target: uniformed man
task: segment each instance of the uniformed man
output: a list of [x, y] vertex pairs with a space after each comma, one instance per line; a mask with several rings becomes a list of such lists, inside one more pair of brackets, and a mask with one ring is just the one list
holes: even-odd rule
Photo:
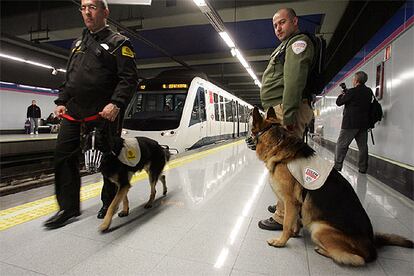
[[[64, 225], [69, 219], [80, 215], [80, 186], [79, 161], [81, 124], [87, 131], [95, 127], [103, 127], [109, 124], [109, 128], [113, 135], [120, 135], [122, 119], [122, 114], [136, 90], [138, 81], [134, 50], [129, 40], [124, 36], [111, 30], [107, 24], [109, 13], [108, 5], [106, 0], [81, 0], [80, 11], [86, 26], [81, 37], [74, 41], [67, 67], [66, 80], [62, 86], [56, 104], [55, 113], [58, 117], [68, 113], [74, 120], [64, 119], [58, 135], [55, 154], [55, 185], [56, 195], [60, 210], [43, 224], [48, 228], [56, 228]], [[109, 205], [116, 193], [116, 186], [110, 183], [109, 179], [104, 178], [104, 185], [101, 196], [103, 203], [103, 207], [97, 216], [103, 218]], [[101, 119], [85, 122], [78, 122], [98, 114]]]
[[[307, 88], [308, 77], [311, 71], [314, 60], [315, 50], [311, 40], [307, 35], [301, 34], [298, 25], [298, 19], [294, 10], [289, 8], [282, 8], [276, 12], [273, 18], [273, 24], [276, 36], [282, 42], [271, 55], [269, 63], [262, 77], [262, 87], [260, 93], [262, 104], [266, 111], [269, 107], [274, 107], [277, 116], [287, 128], [302, 139], [305, 127], [312, 119], [313, 113], [310, 103], [310, 92]], [[282, 230], [284, 210], [283, 203], [280, 199], [276, 206], [269, 206], [268, 210], [275, 214], [268, 219], [259, 221], [259, 227], [268, 230]]]

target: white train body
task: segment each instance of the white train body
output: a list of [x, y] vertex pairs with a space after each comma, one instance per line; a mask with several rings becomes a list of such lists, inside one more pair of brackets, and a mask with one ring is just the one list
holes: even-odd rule
[[124, 121], [123, 137], [130, 137], [143, 136], [151, 138], [157, 141], [162, 145], [167, 145], [173, 150], [181, 152], [220, 140], [239, 137], [245, 135], [248, 131], [248, 115], [253, 106], [204, 79], [197, 76], [188, 78], [176, 77], [161, 77], [141, 82], [137, 93], [132, 100], [126, 111]]

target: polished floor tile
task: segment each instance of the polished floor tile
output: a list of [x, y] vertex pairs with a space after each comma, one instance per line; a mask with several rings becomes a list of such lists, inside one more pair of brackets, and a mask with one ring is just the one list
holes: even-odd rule
[[[95, 217], [102, 204], [97, 196], [82, 203], [82, 216], [65, 227], [51, 231], [43, 230], [42, 223], [46, 217], [24, 223], [0, 232], [0, 275], [226, 275], [319, 275], [414, 275], [414, 250], [397, 247], [385, 247], [378, 250], [378, 260], [360, 268], [338, 266], [330, 259], [321, 256], [314, 251], [314, 246], [307, 232], [302, 231], [300, 237], [290, 239], [285, 248], [270, 247], [265, 240], [281, 235], [279, 231], [267, 231], [258, 228], [258, 221], [271, 217], [267, 207], [276, 203], [277, 199], [269, 185], [268, 173], [262, 162], [258, 160], [254, 152], [246, 148], [245, 143], [236, 143], [166, 171], [168, 191], [166, 196], [162, 196], [162, 186], [158, 185], [156, 199], [151, 209], [143, 209], [149, 195], [148, 179], [135, 182], [129, 193], [130, 215], [121, 219], [115, 215], [110, 230], [106, 233], [100, 233], [97, 228], [102, 221]], [[360, 174], [350, 164], [345, 164], [342, 174], [349, 180], [370, 217], [375, 231], [399, 234], [414, 240], [414, 202], [401, 198], [397, 192], [389, 192], [385, 185], [369, 176]], [[318, 145], [317, 150], [323, 156], [332, 161], [333, 155]], [[84, 179], [84, 186], [95, 181], [100, 177], [95, 175]], [[12, 202], [13, 198], [9, 196], [6, 201]], [[45, 188], [38, 190], [45, 193]]]

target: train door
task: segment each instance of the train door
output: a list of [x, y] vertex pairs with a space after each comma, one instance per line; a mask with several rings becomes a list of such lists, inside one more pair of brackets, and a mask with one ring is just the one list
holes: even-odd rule
[[203, 138], [207, 137], [209, 133], [208, 132], [207, 110], [205, 109], [207, 108], [206, 101], [206, 96], [205, 98], [206, 91], [204, 88], [200, 87], [199, 88], [197, 94], [197, 96], [199, 100], [200, 123], [201, 124], [200, 129], [200, 137]]
[[220, 117], [219, 100], [218, 95], [215, 93], [213, 94], [214, 98], [214, 122], [213, 127], [212, 136], [219, 136], [220, 134]]
[[223, 96], [219, 96], [220, 104], [220, 115], [219, 128], [220, 126], [219, 135], [221, 136], [225, 134], [225, 109], [224, 100]]
[[200, 87], [199, 87], [197, 91], [192, 110], [191, 114], [190, 125], [188, 126], [193, 126], [193, 125], [197, 128], [193, 129], [193, 130], [192, 134], [198, 136], [196, 140], [197, 142], [207, 136], [207, 128], [206, 111], [205, 92], [204, 88]]
[[236, 126], [236, 131], [237, 129], [236, 136], [236, 137], [240, 137], [240, 129], [239, 112], [239, 105], [237, 100], [233, 105], [234, 110], [233, 115], [234, 113], [234, 119]]

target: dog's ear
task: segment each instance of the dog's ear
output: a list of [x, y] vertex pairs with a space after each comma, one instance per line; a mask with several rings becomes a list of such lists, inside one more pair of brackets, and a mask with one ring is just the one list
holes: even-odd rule
[[277, 117], [275, 111], [273, 107], [270, 107], [267, 111], [266, 119], [277, 119]]
[[257, 106], [255, 106], [253, 110], [253, 115], [252, 113], [253, 119], [253, 126], [257, 126], [261, 124], [263, 120], [262, 116], [261, 115]]

